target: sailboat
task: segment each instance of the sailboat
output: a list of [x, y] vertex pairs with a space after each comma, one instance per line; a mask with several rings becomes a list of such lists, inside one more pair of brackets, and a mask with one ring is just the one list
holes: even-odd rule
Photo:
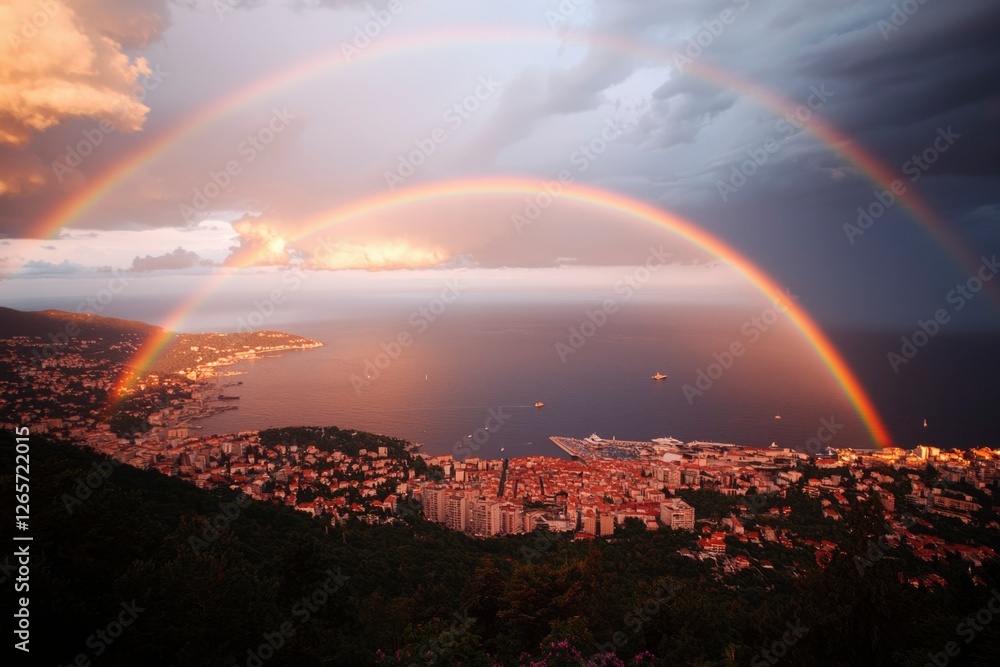
[[926, 428], [928, 424], [926, 419], [924, 419], [923, 423], [923, 427]]

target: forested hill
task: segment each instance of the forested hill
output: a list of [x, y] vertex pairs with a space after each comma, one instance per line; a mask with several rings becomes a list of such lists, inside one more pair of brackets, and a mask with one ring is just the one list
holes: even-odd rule
[[59, 334], [68, 332], [68, 338], [80, 337], [84, 339], [115, 338], [125, 334], [138, 334], [146, 336], [159, 332], [162, 328], [137, 321], [106, 317], [87, 313], [74, 313], [57, 310], [31, 311], [21, 311], [0, 306], [0, 338], [8, 338], [16, 336], [41, 337], [49, 344], [63, 342]]
[[[580, 664], [757, 665], [781, 665], [922, 665], [953, 640], [962, 653], [948, 664], [1000, 664], [1000, 624], [984, 625], [967, 641], [955, 630], [964, 617], [986, 607], [989, 587], [965, 585], [931, 593], [901, 585], [890, 556], [861, 568], [844, 556], [797, 579], [775, 571], [747, 571], [717, 579], [710, 568], [676, 553], [682, 537], [669, 531], [627, 531], [604, 543], [571, 542], [564, 536], [534, 535], [478, 540], [421, 521], [417, 510], [407, 504], [408, 525], [332, 527], [291, 509], [203, 491], [183, 481], [107, 462], [88, 451], [31, 437], [30, 591], [32, 664], [233, 666], [406, 665], [576, 665]], [[0, 464], [0, 495], [13, 499], [13, 448], [7, 448]], [[0, 557], [6, 591], [18, 574]], [[13, 526], [13, 503], [6, 501], [0, 521]], [[997, 584], [997, 565], [985, 564], [984, 575]]]

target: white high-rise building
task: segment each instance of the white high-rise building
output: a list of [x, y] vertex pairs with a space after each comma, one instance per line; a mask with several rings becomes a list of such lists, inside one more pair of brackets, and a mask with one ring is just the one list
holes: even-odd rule
[[695, 517], [694, 508], [681, 499], [677, 498], [671, 498], [660, 503], [660, 520], [664, 525], [676, 530], [694, 530], [694, 525]]
[[502, 533], [502, 516], [500, 502], [483, 498], [477, 498], [469, 501], [468, 506], [468, 520], [466, 528], [469, 533], [479, 536], [492, 536]]

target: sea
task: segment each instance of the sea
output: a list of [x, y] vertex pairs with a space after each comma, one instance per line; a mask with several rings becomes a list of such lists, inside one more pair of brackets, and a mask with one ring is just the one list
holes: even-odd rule
[[[322, 348], [278, 353], [225, 368], [238, 374], [218, 379], [223, 393], [239, 397], [238, 408], [195, 422], [204, 434], [297, 425], [336, 426], [395, 436], [417, 443], [428, 453], [491, 458], [531, 455], [566, 456], [548, 438], [599, 436], [633, 441], [667, 437], [765, 447], [772, 445], [815, 451], [819, 446], [871, 448], [874, 442], [855, 409], [813, 348], [785, 317], [769, 318], [758, 304], [637, 301], [608, 314], [592, 302], [494, 299], [458, 302], [448, 305], [411, 301], [353, 315], [350, 306], [308, 309], [276, 328], [323, 342]], [[899, 342], [895, 333], [835, 331], [832, 336], [871, 394], [896, 443], [907, 448], [923, 443], [947, 447], [1000, 446], [996, 340], [989, 337], [940, 338], [910, 364], [894, 371], [885, 358]]]

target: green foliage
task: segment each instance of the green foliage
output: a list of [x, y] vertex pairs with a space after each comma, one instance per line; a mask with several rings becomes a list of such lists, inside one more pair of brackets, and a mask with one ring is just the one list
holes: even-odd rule
[[150, 429], [150, 425], [148, 419], [142, 416], [134, 415], [123, 412], [117, 412], [110, 418], [109, 423], [112, 432], [119, 437], [127, 437], [131, 436], [135, 433], [144, 433]]
[[359, 457], [362, 449], [374, 454], [378, 452], [379, 447], [386, 447], [389, 458], [410, 459], [406, 447], [408, 443], [401, 439], [359, 431], [342, 429], [333, 426], [329, 427], [291, 427], [270, 429], [260, 432], [261, 446], [272, 448], [278, 445], [306, 447], [314, 446], [319, 450], [326, 453], [338, 451], [353, 458]]
[[678, 495], [695, 509], [695, 514], [699, 519], [704, 518], [720, 519], [732, 513], [737, 504], [745, 504], [745, 499], [738, 496], [730, 496], [714, 491], [702, 489], [682, 489]]
[[[81, 653], [101, 666], [147, 665], [250, 666], [267, 653], [266, 667], [337, 665], [624, 665], [750, 665], [796, 621], [809, 628], [783, 656], [781, 665], [921, 665], [956, 636], [956, 624], [983, 608], [1000, 580], [1000, 566], [990, 560], [979, 572], [987, 586], [974, 586], [959, 562], [936, 566], [956, 583], [941, 591], [918, 590], [900, 582], [896, 553], [859, 567], [856, 559], [884, 529], [875, 505], [849, 513], [839, 530], [851, 529], [854, 539], [837, 540], [846, 550], [822, 569], [805, 559], [794, 578], [783, 568], [724, 575], [707, 563], [678, 555], [679, 548], [691, 548], [695, 535], [681, 531], [623, 531], [608, 541], [572, 541], [567, 537], [529, 535], [480, 540], [420, 520], [378, 527], [357, 522], [336, 528], [283, 506], [242, 501], [232, 492], [208, 492], [178, 480], [120, 465], [69, 513], [65, 499], [100, 459], [85, 450], [32, 438], [31, 590], [32, 658], [42, 664], [69, 664]], [[325, 446], [370, 448], [379, 442], [338, 430], [280, 430], [266, 436]], [[114, 619], [132, 599], [144, 611], [98, 657], [87, 639]], [[965, 664], [993, 664], [1000, 651], [997, 630], [987, 628], [961, 649]], [[704, 508], [726, 511], [732, 501], [706, 491], [686, 495]], [[789, 495], [793, 520], [801, 510], [803, 526], [812, 525], [812, 499]], [[13, 495], [13, 456], [0, 460], [0, 494]], [[9, 526], [13, 520], [9, 503], [0, 512]]]

